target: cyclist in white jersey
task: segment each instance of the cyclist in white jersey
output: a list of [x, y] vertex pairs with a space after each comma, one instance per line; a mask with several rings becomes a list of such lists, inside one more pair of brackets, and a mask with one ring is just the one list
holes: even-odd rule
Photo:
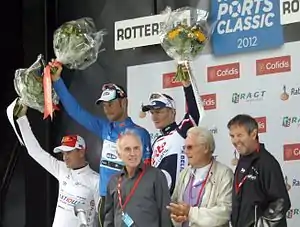
[[187, 159], [184, 153], [184, 143], [188, 129], [198, 124], [200, 116], [192, 87], [190, 81], [186, 81], [182, 82], [187, 105], [187, 111], [182, 121], [178, 124], [175, 122], [176, 108], [174, 99], [167, 94], [157, 93], [151, 93], [149, 100], [149, 104], [142, 107], [142, 111], [145, 112], [150, 111], [152, 116], [152, 120], [156, 128], [160, 130], [161, 135], [156, 138], [152, 144], [152, 148], [153, 152], [152, 157], [152, 166], [156, 167], [162, 170], [166, 176], [170, 190], [171, 195], [174, 189], [177, 177], [181, 171], [187, 166]]
[[17, 114], [18, 119], [17, 120], [22, 136], [24, 142], [30, 156], [35, 160], [59, 181], [59, 193], [54, 220], [52, 227], [80, 227], [80, 221], [74, 212], [74, 206], [81, 203], [81, 207], [85, 210], [88, 227], [97, 226], [94, 220], [97, 206], [99, 199], [99, 174], [91, 169], [85, 159], [86, 145], [84, 139], [77, 135], [67, 136], [63, 137], [61, 146], [55, 148], [53, 152], [57, 153], [61, 152], [63, 155], [64, 162], [58, 160], [42, 149], [32, 131], [28, 120], [26, 116], [27, 108], [25, 105], [21, 112]]

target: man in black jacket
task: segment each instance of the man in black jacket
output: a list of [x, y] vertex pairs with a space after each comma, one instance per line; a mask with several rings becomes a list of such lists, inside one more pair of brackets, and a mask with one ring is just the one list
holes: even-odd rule
[[229, 121], [227, 126], [230, 132], [231, 139], [232, 143], [240, 155], [239, 161], [235, 171], [235, 176], [233, 188], [232, 203], [232, 213], [231, 222], [233, 227], [260, 227], [264, 226], [279, 227], [287, 227], [286, 214], [291, 205], [289, 196], [285, 184], [281, 168], [277, 160], [268, 152], [263, 144], [258, 141], [258, 125], [255, 119], [248, 115], [237, 115]]

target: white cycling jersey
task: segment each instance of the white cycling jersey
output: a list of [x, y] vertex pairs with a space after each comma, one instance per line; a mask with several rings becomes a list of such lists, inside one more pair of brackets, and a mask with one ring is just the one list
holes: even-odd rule
[[90, 227], [94, 226], [94, 222], [97, 205], [99, 201], [99, 174], [92, 170], [89, 165], [77, 170], [73, 170], [67, 167], [64, 162], [58, 160], [42, 149], [32, 131], [28, 120], [25, 115], [17, 120], [24, 142], [30, 156], [35, 160], [59, 181], [59, 193], [55, 215], [52, 227], [80, 227], [80, 220], [75, 215], [74, 210], [74, 206], [79, 203], [83, 204], [86, 214], [88, 225]]

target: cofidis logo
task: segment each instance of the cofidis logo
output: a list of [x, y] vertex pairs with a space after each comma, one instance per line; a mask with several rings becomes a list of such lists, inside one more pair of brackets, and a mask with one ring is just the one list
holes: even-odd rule
[[257, 50], [268, 49], [280, 46], [284, 44], [283, 31], [280, 21], [280, 8], [277, 0], [214, 0], [212, 4], [211, 16], [213, 21], [216, 21], [216, 25], [212, 39], [213, 49], [215, 55], [224, 55], [242, 52], [255, 51]]

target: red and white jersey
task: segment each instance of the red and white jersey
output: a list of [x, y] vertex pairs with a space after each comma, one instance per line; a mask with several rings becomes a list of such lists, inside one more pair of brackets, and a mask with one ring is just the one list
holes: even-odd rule
[[35, 137], [31, 129], [30, 125], [26, 116], [23, 116], [17, 120], [24, 142], [30, 156], [35, 160], [59, 181], [59, 193], [55, 215], [52, 227], [79, 227], [80, 223], [79, 219], [75, 216], [74, 209], [74, 205], [81, 203], [83, 206], [86, 213], [87, 222], [89, 227], [93, 227], [98, 201], [99, 203], [99, 174], [94, 171], [87, 165], [84, 167], [76, 170], [68, 169], [64, 162], [58, 160], [42, 149]]

